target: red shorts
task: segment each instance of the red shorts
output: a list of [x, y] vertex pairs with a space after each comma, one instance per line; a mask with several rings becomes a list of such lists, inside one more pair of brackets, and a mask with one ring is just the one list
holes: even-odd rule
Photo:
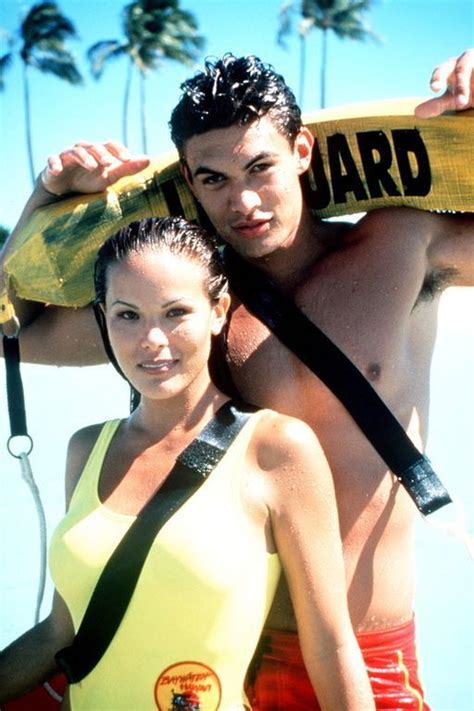
[[[52, 696], [42, 684], [20, 698], [5, 703], [1, 705], [1, 711], [58, 711], [61, 707], [61, 702]], [[61, 674], [49, 679], [49, 684], [58, 696], [63, 696], [67, 685], [66, 678]]]
[[[259, 647], [249, 670], [246, 690], [253, 711], [319, 711], [320, 708], [305, 669], [296, 633], [264, 629]], [[410, 621], [398, 627], [381, 631], [362, 633], [357, 636], [367, 668], [377, 709], [404, 711], [431, 711], [425, 701], [422, 688], [418, 678], [418, 665], [416, 655], [414, 622]]]

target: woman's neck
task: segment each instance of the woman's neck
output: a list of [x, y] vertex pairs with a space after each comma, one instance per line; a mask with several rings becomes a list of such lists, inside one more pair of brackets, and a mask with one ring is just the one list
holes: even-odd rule
[[187, 437], [196, 431], [200, 431], [204, 425], [229, 398], [210, 382], [205, 390], [197, 394], [188, 391], [174, 398], [169, 398], [165, 400], [158, 400], [143, 398], [138, 407], [131, 415], [128, 420], [128, 427], [142, 436], [154, 441], [162, 440], [167, 437], [178, 438]]

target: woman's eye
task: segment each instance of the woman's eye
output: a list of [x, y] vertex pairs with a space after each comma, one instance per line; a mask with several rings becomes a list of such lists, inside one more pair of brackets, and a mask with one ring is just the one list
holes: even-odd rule
[[122, 311], [117, 314], [118, 318], [125, 320], [136, 320], [139, 318], [137, 313], [133, 311], [129, 310], [125, 310], [127, 311]]
[[174, 318], [178, 318], [186, 314], [187, 312], [186, 308], [180, 307], [175, 307], [167, 311], [167, 317]]

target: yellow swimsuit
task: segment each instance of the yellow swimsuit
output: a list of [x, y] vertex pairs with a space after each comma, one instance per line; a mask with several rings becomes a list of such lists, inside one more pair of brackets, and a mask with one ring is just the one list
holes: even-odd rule
[[[264, 538], [251, 524], [240, 502], [238, 469], [262, 412], [251, 417], [207, 481], [164, 526], [153, 543], [136, 589], [117, 633], [104, 657], [85, 679], [70, 688], [71, 708], [92, 711], [139, 711], [147, 709], [209, 711], [243, 709], [246, 702], [243, 687], [244, 678], [275, 592], [280, 570], [278, 556], [267, 552]], [[50, 565], [56, 588], [67, 603], [77, 631], [96, 582], [107, 560], [135, 517], [114, 512], [101, 503], [98, 494], [98, 484], [103, 460], [120, 420], [114, 420], [104, 425], [74, 493], [68, 513], [52, 535]]]

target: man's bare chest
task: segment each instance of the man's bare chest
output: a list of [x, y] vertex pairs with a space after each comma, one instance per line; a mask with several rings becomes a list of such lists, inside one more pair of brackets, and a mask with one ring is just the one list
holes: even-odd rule
[[[404, 386], [409, 387], [412, 376], [419, 367], [420, 355], [432, 347], [436, 323], [426, 309], [413, 312], [413, 303], [417, 293], [407, 294], [407, 290], [399, 289], [393, 280], [364, 282], [364, 279], [334, 279], [330, 277], [316, 285], [310, 284], [299, 290], [293, 299], [302, 312], [327, 335], [352, 361], [387, 402], [394, 401]], [[260, 405], [272, 407], [291, 414], [298, 414], [305, 401], [318, 410], [318, 418], [331, 412], [333, 416], [340, 405], [319, 379], [310, 372], [293, 353], [283, 346], [267, 327], [240, 304], [234, 310], [231, 317], [228, 344], [229, 360], [235, 381], [243, 396]]]

